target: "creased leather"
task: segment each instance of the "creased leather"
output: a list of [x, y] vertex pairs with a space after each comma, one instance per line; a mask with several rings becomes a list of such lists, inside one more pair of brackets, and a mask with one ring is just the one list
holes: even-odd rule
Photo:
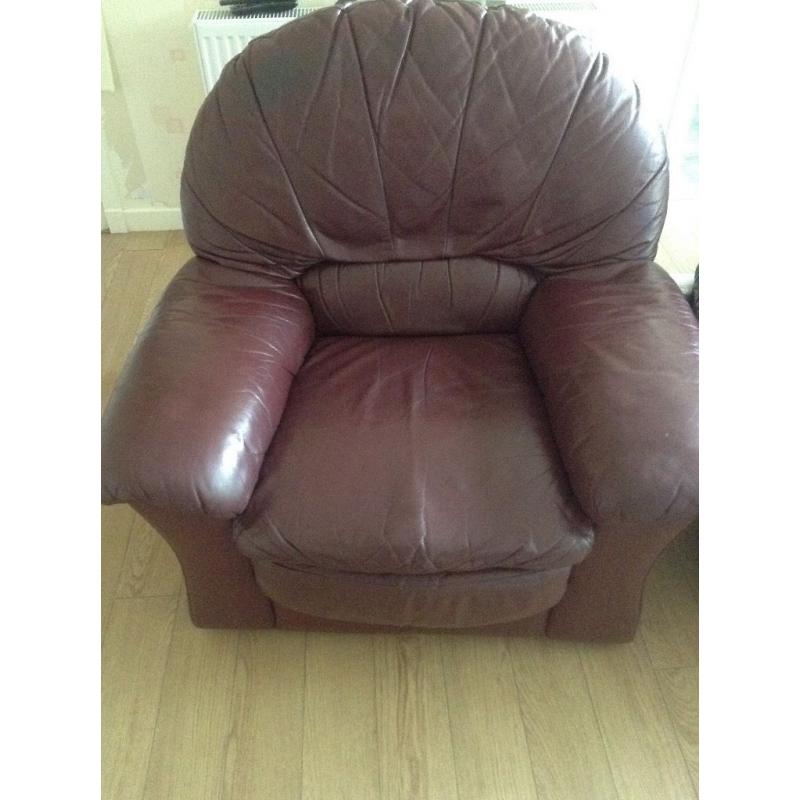
[[212, 517], [231, 518], [245, 509], [264, 456], [279, 422], [292, 379], [313, 339], [313, 322], [308, 305], [294, 284], [193, 259], [173, 279], [131, 354], [104, 416], [102, 460], [103, 502], [136, 502], [154, 507], [205, 513]]
[[537, 289], [526, 312], [520, 332], [543, 396], [558, 449], [574, 492], [587, 515], [596, 523], [651, 523], [690, 519], [698, 503], [698, 327], [690, 307], [674, 281], [656, 264], [644, 262], [620, 270], [589, 269], [545, 280]]
[[258, 264], [270, 274], [295, 277], [317, 263], [412, 261], [477, 256], [549, 270], [654, 257], [666, 209], [667, 161], [663, 137], [651, 120], [632, 81], [618, 75], [611, 60], [575, 31], [508, 6], [487, 8], [472, 2], [366, 0], [321, 10], [258, 38], [228, 64], [201, 108], [190, 136], [182, 182], [182, 205], [187, 238], [198, 253], [226, 264]]
[[536, 284], [533, 274], [525, 268], [474, 258], [396, 262], [376, 264], [329, 264], [307, 270], [298, 283], [313, 310], [318, 335], [340, 334], [374, 336], [516, 332], [524, 310]]

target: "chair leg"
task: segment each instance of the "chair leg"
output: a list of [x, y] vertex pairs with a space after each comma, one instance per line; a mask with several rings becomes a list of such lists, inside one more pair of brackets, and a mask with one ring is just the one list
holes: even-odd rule
[[250, 561], [236, 549], [233, 540], [230, 520], [219, 520], [200, 515], [178, 514], [137, 504], [133, 507], [160, 533], [172, 548], [181, 566], [186, 585], [190, 615], [195, 626], [203, 628], [271, 628], [276, 624], [271, 602], [257, 585]]
[[648, 574], [659, 554], [692, 520], [685, 521], [645, 529], [636, 525], [601, 526], [596, 529], [593, 549], [584, 561], [573, 568], [564, 597], [549, 613], [547, 628], [547, 637], [580, 641], [628, 642], [634, 639], [639, 623], [644, 588]]

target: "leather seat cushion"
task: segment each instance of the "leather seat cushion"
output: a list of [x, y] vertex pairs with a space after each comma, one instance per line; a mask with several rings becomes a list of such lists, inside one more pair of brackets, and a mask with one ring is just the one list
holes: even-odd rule
[[542, 402], [521, 346], [514, 335], [480, 335], [413, 337], [324, 337], [317, 340], [294, 381], [280, 425], [269, 449], [251, 504], [236, 526], [237, 544], [248, 557], [295, 571], [414, 576], [505, 570], [543, 571], [565, 568], [581, 560], [591, 547], [592, 530], [571, 496], [551, 437]]

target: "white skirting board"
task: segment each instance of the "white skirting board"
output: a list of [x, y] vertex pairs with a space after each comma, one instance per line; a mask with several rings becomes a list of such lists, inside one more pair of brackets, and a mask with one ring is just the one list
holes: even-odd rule
[[179, 230], [183, 228], [181, 212], [180, 208], [140, 208], [129, 209], [109, 208], [103, 207], [109, 231], [113, 233], [121, 233], [143, 231]]

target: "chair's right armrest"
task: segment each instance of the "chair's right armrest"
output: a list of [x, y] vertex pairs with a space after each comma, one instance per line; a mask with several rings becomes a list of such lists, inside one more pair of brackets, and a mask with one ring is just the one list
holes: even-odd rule
[[247, 506], [265, 455], [281, 417], [291, 383], [314, 338], [314, 323], [308, 304], [294, 282], [269, 279], [257, 273], [231, 269], [195, 257], [172, 280], [128, 360], [104, 415], [102, 437], [103, 503], [128, 502], [163, 509], [229, 519], [241, 513]]
[[585, 513], [598, 525], [655, 525], [671, 521], [684, 525], [696, 514], [698, 498], [698, 327], [690, 307], [675, 283], [656, 263], [642, 262], [623, 267], [594, 267], [544, 279], [535, 289], [519, 332], [545, 403], [559, 451], [574, 492]]

